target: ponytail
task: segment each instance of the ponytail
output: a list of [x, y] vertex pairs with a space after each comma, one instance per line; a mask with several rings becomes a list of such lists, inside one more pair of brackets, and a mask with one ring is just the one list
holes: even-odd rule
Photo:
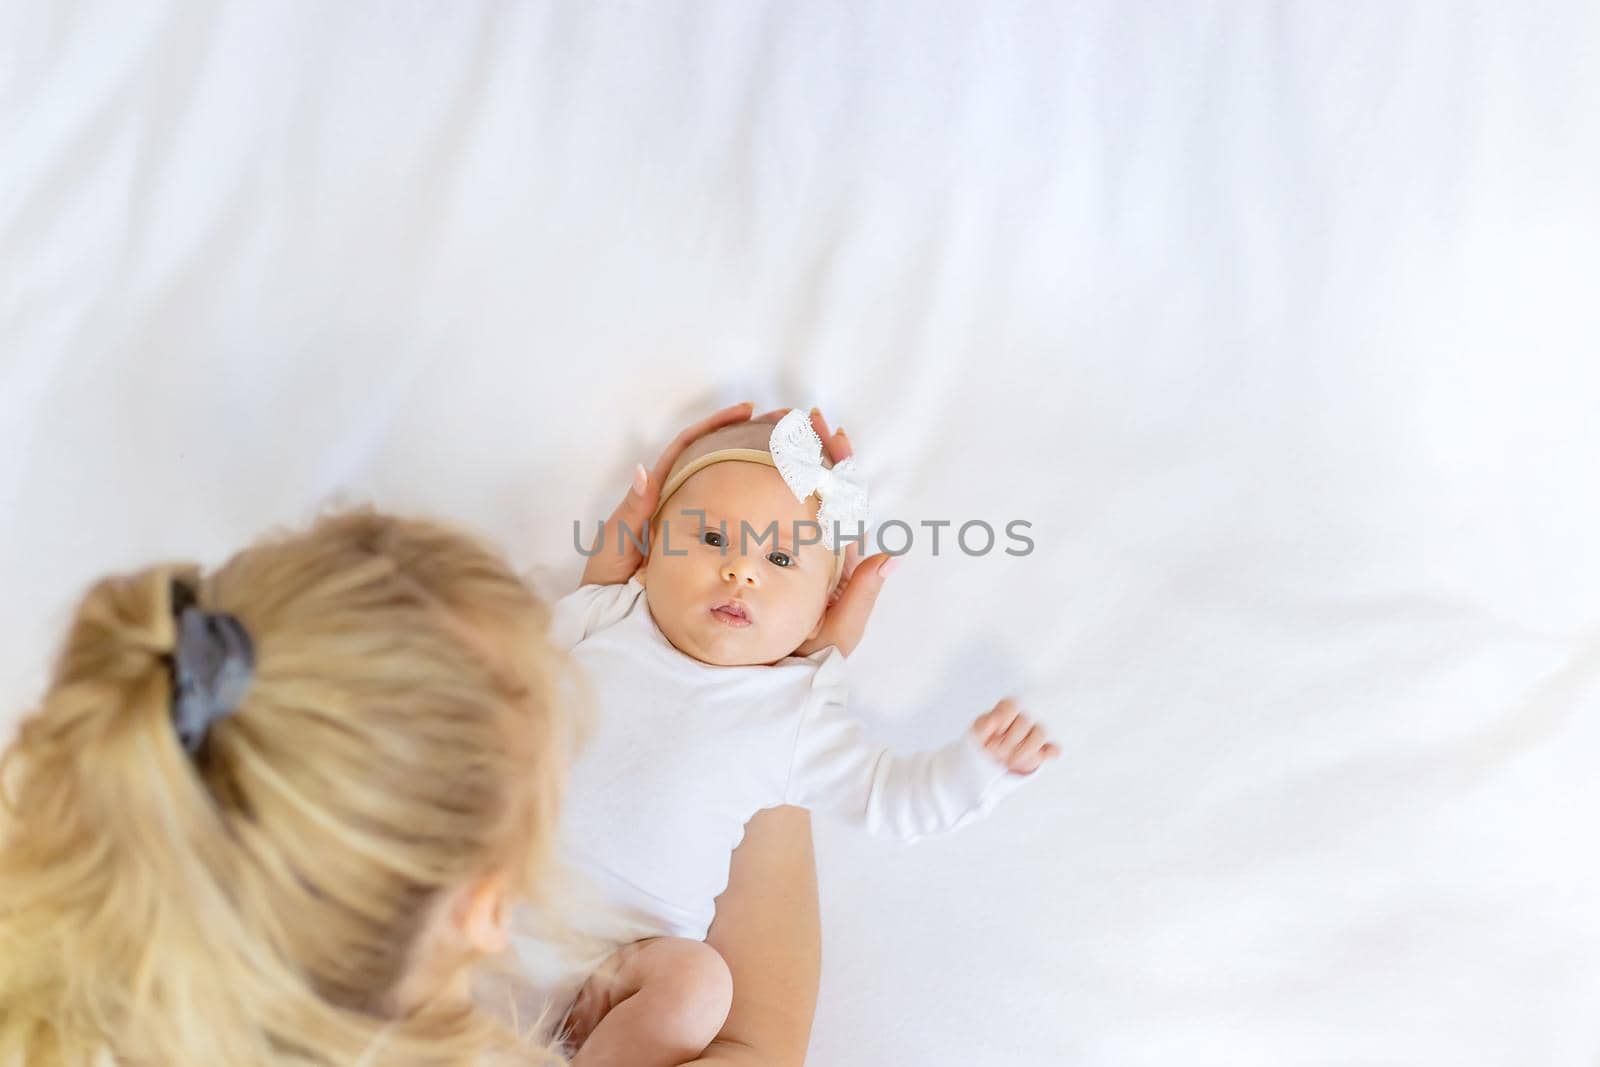
[[[550, 678], [556, 667], [543, 645], [543, 608], [493, 555], [453, 530], [361, 513], [322, 520], [310, 533], [249, 549], [203, 586], [194, 567], [161, 567], [100, 581], [77, 608], [42, 707], [25, 721], [0, 767], [0, 1067], [251, 1067], [369, 1063], [464, 1067], [500, 1052], [523, 1064], [559, 1064], [556, 1052], [524, 1042], [465, 1005], [424, 1005], [402, 1018], [385, 1017], [384, 996], [403, 975], [420, 923], [439, 893], [495, 863], [527, 872], [531, 890], [553, 835], [562, 722]], [[256, 639], [261, 668], [237, 712], [216, 721], [191, 755], [174, 723], [175, 610], [190, 598], [235, 615]], [[531, 645], [514, 680], [462, 641], [462, 620], [447, 609], [462, 585], [489, 616], [518, 621]]]
[[[194, 582], [193, 569], [158, 568], [100, 582], [86, 595], [71, 626], [45, 711], [23, 722], [7, 770], [8, 831], [0, 858], [0, 918], [6, 949], [0, 957], [0, 1065], [47, 1062], [9, 1044], [23, 1032], [46, 1036], [60, 1063], [87, 1062], [106, 1033], [146, 1033], [151, 1048], [126, 1050], [131, 1063], [162, 1048], [183, 1047], [196, 1063], [269, 1063], [255, 1028], [198, 1027], [199, 1020], [230, 1018], [249, 1008], [238, 1001], [256, 984], [237, 972], [218, 982], [218, 970], [247, 971], [246, 960], [225, 958], [237, 926], [224, 889], [230, 850], [226, 833], [193, 767], [178, 744], [171, 717], [170, 659], [176, 638], [171, 595], [175, 583]], [[68, 987], [77, 987], [82, 997], [59, 996]]]

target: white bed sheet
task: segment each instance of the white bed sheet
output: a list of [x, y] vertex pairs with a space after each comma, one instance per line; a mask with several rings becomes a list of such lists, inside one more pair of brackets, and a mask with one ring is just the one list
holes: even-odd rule
[[984, 825], [902, 850], [819, 824], [826, 964], [810, 1062], [823, 1065], [1592, 1067], [1600, 1058], [1600, 785], [1600, 503], [1596, 494], [1600, 79], [1594, 7], [1570, 4], [93, 4], [0, 2], [0, 726], [32, 700], [71, 601], [93, 575], [163, 557], [215, 561], [269, 525], [301, 521], [331, 497], [448, 515], [492, 533], [555, 594], [577, 577], [571, 522], [598, 517], [674, 427], [721, 401], [820, 404], [857, 442], [884, 518], [1033, 523], [1030, 556], [932, 554], [924, 527], [853, 662], [861, 711], [886, 738], [911, 746], [942, 741], [1003, 693], [1018, 692], [1060, 735], [1069, 756]]

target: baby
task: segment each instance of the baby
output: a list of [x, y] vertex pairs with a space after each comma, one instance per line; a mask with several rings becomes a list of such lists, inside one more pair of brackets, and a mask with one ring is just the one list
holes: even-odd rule
[[835, 647], [801, 657], [794, 652], [818, 633], [844, 564], [840, 532], [851, 535], [865, 519], [866, 491], [851, 459], [831, 466], [806, 415], [795, 410], [775, 424], [752, 420], [715, 430], [689, 446], [661, 489], [647, 562], [627, 584], [584, 586], [555, 605], [551, 638], [571, 653], [593, 687], [599, 722], [572, 768], [563, 816], [563, 848], [596, 907], [585, 929], [610, 956], [574, 960], [552, 950], [520, 920], [512, 937], [522, 968], [552, 1004], [569, 1006], [564, 1027], [575, 1067], [677, 1065], [696, 1057], [719, 1032], [730, 1010], [733, 983], [722, 957], [704, 941], [746, 822], [761, 809], [787, 804], [834, 812], [878, 835], [907, 842], [970, 824], [1059, 750], [1010, 700], [1002, 701], [953, 742], [929, 752], [896, 754], [865, 739], [862, 725], [846, 717], [846, 662]]

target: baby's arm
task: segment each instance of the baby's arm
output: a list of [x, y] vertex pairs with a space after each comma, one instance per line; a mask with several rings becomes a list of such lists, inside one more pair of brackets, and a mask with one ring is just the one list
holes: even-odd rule
[[864, 725], [844, 715], [843, 684], [823, 685], [820, 697], [806, 710], [797, 737], [785, 802], [834, 812], [857, 823], [875, 835], [910, 842], [928, 835], [953, 831], [981, 817], [1003, 797], [1027, 782], [1043, 763], [1059, 755], [1059, 747], [1045, 740], [1044, 730], [1010, 700], [1001, 701], [952, 742], [931, 751], [897, 753], [866, 738]]
[[585, 585], [561, 598], [552, 605], [548, 636], [553, 646], [568, 652], [585, 638], [598, 631], [612, 625], [624, 617], [642, 592], [642, 587], [631, 583], [622, 585]]

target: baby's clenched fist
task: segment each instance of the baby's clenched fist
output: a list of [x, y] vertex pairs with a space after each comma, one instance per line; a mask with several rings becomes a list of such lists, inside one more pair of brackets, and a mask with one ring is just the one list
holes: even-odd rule
[[1012, 698], [1002, 700], [992, 709], [977, 718], [972, 727], [973, 735], [989, 755], [1014, 773], [1027, 774], [1036, 770], [1047, 760], [1058, 757], [1061, 751], [1059, 746], [1047, 740], [1042, 726], [1029, 718]]

